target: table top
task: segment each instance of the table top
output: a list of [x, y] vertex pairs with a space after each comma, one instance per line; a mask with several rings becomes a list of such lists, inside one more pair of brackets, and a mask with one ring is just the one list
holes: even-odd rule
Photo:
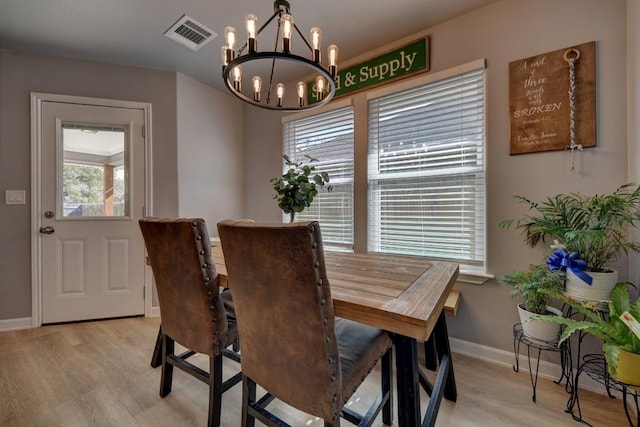
[[[325, 251], [326, 272], [330, 283], [336, 316], [356, 321], [416, 339], [427, 340], [445, 304], [446, 299], [458, 276], [459, 268], [457, 263], [430, 260], [423, 257], [405, 256], [385, 254], [364, 254], [342, 253]], [[213, 246], [212, 255], [220, 278], [221, 286], [230, 287], [221, 246]]]

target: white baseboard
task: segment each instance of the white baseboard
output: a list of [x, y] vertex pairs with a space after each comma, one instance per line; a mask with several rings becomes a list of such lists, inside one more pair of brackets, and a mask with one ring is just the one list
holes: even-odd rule
[[[28, 329], [33, 328], [32, 319], [31, 317], [23, 317], [25, 318], [5, 319], [0, 319], [0, 332], [17, 330]], [[159, 306], [151, 307], [151, 311], [149, 317], [160, 317], [160, 310]]]
[[[450, 338], [451, 351], [469, 357], [505, 366], [513, 367], [515, 360], [514, 353], [454, 338]], [[540, 377], [555, 380], [561, 377], [561, 365], [542, 360], [541, 359], [538, 373]], [[591, 391], [600, 394], [606, 394], [605, 388], [587, 375], [580, 375], [579, 388]], [[526, 355], [520, 354], [520, 369], [528, 370]], [[574, 369], [574, 377], [576, 373], [576, 369]], [[620, 393], [618, 397], [622, 398]]]
[[0, 320], [0, 332], [7, 331], [26, 329], [33, 328], [32, 321], [32, 317], [26, 317], [24, 318], [8, 319]]

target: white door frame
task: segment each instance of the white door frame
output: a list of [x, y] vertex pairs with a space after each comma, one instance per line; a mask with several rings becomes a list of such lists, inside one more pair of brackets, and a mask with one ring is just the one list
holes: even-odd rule
[[[41, 132], [42, 116], [42, 103], [47, 101], [52, 102], [71, 103], [98, 106], [138, 109], [144, 110], [144, 153], [145, 174], [144, 185], [145, 211], [143, 216], [151, 216], [153, 212], [152, 203], [152, 146], [151, 103], [84, 97], [32, 92], [31, 97], [31, 272], [32, 294], [32, 327], [39, 327], [42, 323], [42, 254], [40, 232], [41, 208], [40, 204], [41, 196], [40, 188], [42, 159], [41, 154], [42, 136]], [[145, 268], [144, 278], [145, 300], [145, 317], [150, 317], [152, 313], [152, 276], [149, 269]]]

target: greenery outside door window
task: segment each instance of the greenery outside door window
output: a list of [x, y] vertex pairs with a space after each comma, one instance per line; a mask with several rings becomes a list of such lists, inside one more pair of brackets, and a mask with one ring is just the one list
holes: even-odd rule
[[89, 125], [68, 123], [62, 125], [62, 145], [63, 157], [61, 178], [62, 192], [62, 210], [64, 218], [99, 217], [124, 217], [129, 215], [128, 208], [127, 174], [126, 135], [125, 128], [99, 127]]

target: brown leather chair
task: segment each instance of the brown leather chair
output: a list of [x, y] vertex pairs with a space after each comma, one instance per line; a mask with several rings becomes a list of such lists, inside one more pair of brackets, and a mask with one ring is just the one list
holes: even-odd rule
[[[225, 354], [234, 359], [239, 360], [227, 347], [238, 341], [237, 323], [228, 321], [224, 303], [219, 293], [219, 281], [211, 255], [211, 247], [205, 220], [198, 218], [166, 219], [148, 218], [139, 221], [156, 285], [162, 321], [160, 338], [162, 343], [161, 363], [162, 367], [160, 396], [165, 397], [171, 392], [173, 367], [179, 368], [209, 385], [209, 403], [208, 426], [220, 426], [221, 400], [222, 393], [241, 381], [241, 372], [223, 382], [222, 375], [222, 359]], [[196, 353], [208, 354], [210, 361], [209, 373], [186, 360]], [[189, 350], [179, 355], [174, 354], [174, 342], [177, 342]]]
[[[323, 247], [319, 224], [315, 222], [303, 222], [290, 224], [272, 224], [227, 220], [218, 223], [218, 231], [225, 257], [230, 286], [232, 290], [242, 347], [243, 395], [242, 426], [253, 426], [256, 419], [269, 426], [287, 426], [265, 407], [275, 398], [304, 412], [324, 419], [326, 426], [338, 426], [341, 416], [353, 423], [363, 426], [370, 425], [382, 409], [384, 424], [390, 424], [392, 419], [391, 340], [386, 332], [348, 320], [335, 317], [330, 288], [325, 269]], [[381, 358], [382, 392], [364, 418], [343, 406]], [[268, 391], [265, 396], [256, 401], [256, 384]]]

